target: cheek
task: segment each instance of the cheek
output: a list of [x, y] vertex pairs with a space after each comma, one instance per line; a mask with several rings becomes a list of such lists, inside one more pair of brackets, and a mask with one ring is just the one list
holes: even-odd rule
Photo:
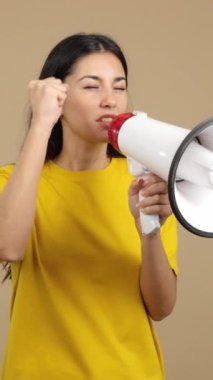
[[124, 97], [120, 102], [120, 109], [123, 111], [121, 112], [126, 111], [128, 104], [128, 102], [127, 97]]
[[119, 94], [117, 94], [117, 103], [122, 106], [124, 107], [127, 106], [128, 100], [128, 93], [125, 91]]
[[65, 102], [63, 113], [64, 117], [69, 124], [70, 125], [76, 126], [80, 126], [91, 121], [90, 119], [94, 113], [93, 106], [92, 108], [91, 102], [87, 101], [82, 101], [82, 99], [78, 99], [74, 98], [76, 99], [67, 99], [66, 104]]
[[70, 110], [71, 109], [73, 111], [80, 111], [87, 112], [87, 110], [91, 109], [93, 105], [94, 102], [90, 95], [88, 93], [88, 96], [82, 95], [81, 93], [77, 95], [75, 95], [75, 97], [70, 96], [68, 100], [67, 98], [67, 104]]
[[70, 119], [71, 118], [75, 117], [80, 113], [83, 108], [81, 102], [77, 99], [73, 97], [70, 95], [66, 100], [64, 104], [63, 111], [64, 116], [65, 116]]

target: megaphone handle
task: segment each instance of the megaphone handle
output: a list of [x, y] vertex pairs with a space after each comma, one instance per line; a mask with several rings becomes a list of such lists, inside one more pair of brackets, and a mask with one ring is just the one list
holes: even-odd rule
[[[157, 215], [145, 215], [141, 210], [140, 212], [140, 221], [143, 235], [147, 235], [156, 233], [160, 228], [159, 216]], [[129, 170], [131, 174], [137, 178], [146, 178], [150, 173], [150, 172], [144, 165], [128, 156], [129, 157], [127, 157]], [[144, 198], [141, 190], [140, 189], [139, 194], [139, 201], [140, 201]]]
[[[140, 209], [140, 220], [142, 232], [143, 235], [146, 235], [153, 234], [159, 231], [160, 227], [159, 216], [157, 215], [148, 215], [144, 214]], [[142, 190], [140, 190], [139, 193], [139, 201], [140, 201], [144, 198], [142, 194]]]

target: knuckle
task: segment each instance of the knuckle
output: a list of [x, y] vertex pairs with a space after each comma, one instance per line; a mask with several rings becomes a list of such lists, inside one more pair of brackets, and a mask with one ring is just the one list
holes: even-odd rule
[[161, 201], [161, 197], [160, 194], [156, 194], [154, 198], [155, 202], [158, 203]]
[[162, 210], [161, 211], [161, 206], [160, 205], [156, 205], [156, 213], [159, 214], [160, 214]]
[[37, 81], [35, 80], [31, 80], [28, 84], [28, 88], [31, 89], [34, 87]]

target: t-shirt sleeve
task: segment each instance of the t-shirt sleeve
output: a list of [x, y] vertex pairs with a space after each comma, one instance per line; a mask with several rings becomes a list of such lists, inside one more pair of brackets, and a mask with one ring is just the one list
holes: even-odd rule
[[173, 214], [169, 216], [164, 224], [161, 229], [161, 235], [162, 241], [168, 260], [171, 267], [174, 271], [177, 276], [178, 272], [177, 251], [178, 242], [177, 235], [177, 222], [174, 215]]
[[14, 168], [14, 165], [8, 165], [6, 166], [0, 167], [0, 193], [2, 192], [7, 183], [10, 176], [11, 175]]
[[[11, 174], [13, 170], [14, 166], [15, 165], [8, 165], [6, 166], [0, 167], [0, 193], [1, 193], [6, 185]], [[0, 260], [0, 264], [4, 263], [4, 261], [2, 260]]]

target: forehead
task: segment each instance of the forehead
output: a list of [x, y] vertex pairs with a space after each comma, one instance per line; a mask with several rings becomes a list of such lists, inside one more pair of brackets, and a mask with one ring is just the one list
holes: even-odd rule
[[121, 62], [112, 52], [103, 52], [96, 52], [80, 58], [75, 65], [72, 74], [78, 76], [91, 75], [106, 76], [110, 75], [114, 77], [119, 75], [126, 76]]

